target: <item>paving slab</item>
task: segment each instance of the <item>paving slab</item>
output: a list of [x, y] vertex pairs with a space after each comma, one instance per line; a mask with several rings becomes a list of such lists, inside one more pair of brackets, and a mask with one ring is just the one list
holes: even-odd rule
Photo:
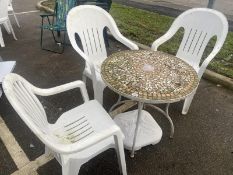
[[[169, 139], [170, 129], [168, 121], [162, 116], [151, 109], [147, 109], [154, 117], [161, 127], [164, 134], [160, 143], [153, 146], [147, 146], [136, 152], [135, 158], [131, 159], [127, 150], [126, 157], [128, 175], [138, 175], [145, 174], [152, 175], [156, 174], [169, 175], [188, 175], [204, 174], [220, 175], [218, 174], [231, 175], [233, 172], [233, 141], [232, 137], [233, 129], [233, 92], [202, 79], [192, 104], [189, 113], [185, 116], [181, 116], [182, 103], [171, 104], [170, 113], [175, 126], [175, 132], [174, 139]], [[39, 13], [19, 14], [19, 21], [22, 27], [19, 30], [14, 22], [12, 21], [18, 40], [16, 41], [3, 30], [3, 34], [6, 46], [5, 48], [0, 48], [0, 54], [4, 60], [16, 60], [17, 64], [14, 72], [20, 74], [33, 84], [42, 88], [47, 88], [76, 80], [81, 79], [84, 66], [84, 61], [70, 46], [66, 46], [64, 54], [56, 54], [41, 50], [39, 45], [40, 37], [40, 20]], [[0, 114], [6, 124], [29, 159], [33, 160], [43, 154], [44, 150], [44, 146], [28, 128], [17, 115], [12, 108], [4, 95], [0, 100]], [[78, 89], [55, 96], [40, 99], [45, 107], [49, 122], [54, 123], [61, 113], [81, 103], [81, 95]], [[80, 171], [80, 175], [93, 174], [119, 174], [116, 156], [113, 148], [101, 154], [84, 165]], [[61, 169], [59, 164], [53, 160], [38, 169], [38, 174], [48, 175], [55, 174], [61, 174]], [[4, 169], [2, 175], [9, 174], [16, 168], [9, 156], [3, 156], [8, 154], [5, 149], [1, 149], [0, 154], [5, 158], [5, 162], [9, 162], [10, 166], [6, 166], [0, 162], [0, 170]], [[18, 12], [27, 10], [30, 11], [34, 10], [35, 0], [16, 0]], [[104, 95], [104, 107], [108, 110], [117, 98], [117, 94], [106, 88]], [[125, 48], [118, 43], [111, 40], [110, 43], [109, 54]], [[93, 98], [93, 92], [91, 83], [89, 80], [87, 86], [90, 97]]]

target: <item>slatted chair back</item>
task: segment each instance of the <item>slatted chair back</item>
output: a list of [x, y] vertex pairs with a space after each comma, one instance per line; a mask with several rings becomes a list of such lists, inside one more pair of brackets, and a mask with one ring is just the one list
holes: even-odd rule
[[[103, 61], [107, 57], [107, 53], [104, 38], [104, 31], [107, 26], [111, 33], [119, 32], [116, 25], [114, 20], [112, 18], [109, 13], [102, 9], [98, 7], [90, 5], [83, 5], [72, 9], [69, 13], [67, 19], [67, 29], [70, 41], [75, 50], [84, 58], [88, 57], [95, 65], [100, 65], [99, 63]], [[80, 38], [82, 45], [82, 49], [78, 46], [76, 41], [77, 39], [77, 34]]]
[[[154, 50], [156, 50], [158, 46], [172, 37], [180, 28], [184, 28], [184, 35], [181, 43], [177, 52], [176, 56], [184, 60], [194, 67], [198, 73], [200, 67], [199, 67], [202, 56], [207, 45], [211, 38], [215, 36], [218, 37], [214, 48], [212, 52], [211, 58], [208, 62], [216, 55], [223, 45], [228, 32], [228, 23], [226, 17], [221, 13], [215, 10], [204, 8], [193, 8], [195, 9], [188, 10], [180, 15], [180, 16], [176, 18], [168, 32], [162, 37], [153, 43], [152, 48]], [[203, 74], [199, 75], [200, 76]]]
[[22, 119], [28, 126], [37, 136], [41, 136], [42, 133], [46, 134], [47, 132], [48, 134], [48, 123], [46, 114], [44, 109], [42, 105], [36, 96], [34, 92], [35, 87], [19, 75], [10, 73], [12, 74], [10, 74], [6, 75], [3, 82], [3, 89], [9, 101]]

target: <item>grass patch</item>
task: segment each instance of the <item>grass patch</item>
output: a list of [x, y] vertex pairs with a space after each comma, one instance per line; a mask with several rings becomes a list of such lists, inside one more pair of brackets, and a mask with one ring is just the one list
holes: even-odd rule
[[[161, 36], [169, 29], [171, 25], [174, 20], [174, 18], [167, 16], [162, 15], [144, 10], [139, 9], [122, 5], [116, 3], [112, 3], [112, 6], [110, 12], [117, 24], [122, 34], [127, 37], [140, 43], [150, 46], [152, 42]], [[233, 32], [229, 32], [226, 40], [223, 47], [219, 53], [211, 62], [208, 67], [210, 69], [216, 72], [229, 77], [233, 79]], [[158, 49], [171, 54], [175, 54], [179, 47], [183, 35], [183, 31], [181, 28], [177, 33], [172, 39], [165, 44]], [[213, 38], [209, 43], [203, 55], [204, 58], [211, 52], [215, 43], [216, 38]], [[50, 0], [43, 5], [50, 6], [53, 10], [53, 4], [50, 3], [54, 0]]]

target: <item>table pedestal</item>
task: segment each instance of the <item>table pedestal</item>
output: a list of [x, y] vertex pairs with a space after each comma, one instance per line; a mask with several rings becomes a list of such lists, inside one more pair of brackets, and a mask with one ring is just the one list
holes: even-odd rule
[[[150, 114], [146, 111], [141, 109], [141, 113], [139, 117], [138, 114], [138, 110], [133, 110], [135, 111], [131, 111], [119, 114], [115, 116], [114, 120], [119, 127], [120, 127], [123, 132], [125, 136], [124, 143], [125, 148], [132, 151], [132, 155], [133, 155], [135, 150], [138, 150], [147, 145], [153, 144], [153, 145], [158, 143], [161, 139], [162, 135], [162, 131], [160, 127]], [[135, 141], [135, 146], [134, 144]]]
[[[121, 114], [116, 117], [115, 121], [121, 128], [126, 136], [125, 143], [125, 148], [132, 150], [131, 157], [135, 156], [133, 151], [138, 149], [149, 144], [155, 144], [159, 142], [162, 135], [162, 131], [158, 125], [148, 113], [143, 110], [143, 105], [153, 108], [159, 112], [168, 119], [171, 129], [170, 137], [173, 138], [174, 132], [174, 126], [169, 114], [169, 104], [180, 101], [190, 95], [197, 87], [199, 80], [196, 71], [186, 62], [172, 55], [157, 51], [139, 50], [135, 51], [124, 51], [113, 54], [104, 61], [101, 66], [101, 77], [108, 87], [120, 95], [125, 97], [138, 103], [138, 110]], [[123, 104], [119, 98], [118, 102], [112, 107], [110, 111], [118, 105]], [[155, 105], [157, 104], [166, 104], [165, 110]]]

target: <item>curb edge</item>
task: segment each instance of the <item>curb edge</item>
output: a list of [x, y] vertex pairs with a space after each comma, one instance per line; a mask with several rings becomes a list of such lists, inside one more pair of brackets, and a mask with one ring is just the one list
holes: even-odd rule
[[48, 0], [43, 0], [41, 1], [40, 1], [36, 4], [36, 8], [39, 10], [42, 10], [49, 13], [53, 13], [55, 11], [53, 10], [48, 7], [42, 5], [43, 2], [47, 1]]

